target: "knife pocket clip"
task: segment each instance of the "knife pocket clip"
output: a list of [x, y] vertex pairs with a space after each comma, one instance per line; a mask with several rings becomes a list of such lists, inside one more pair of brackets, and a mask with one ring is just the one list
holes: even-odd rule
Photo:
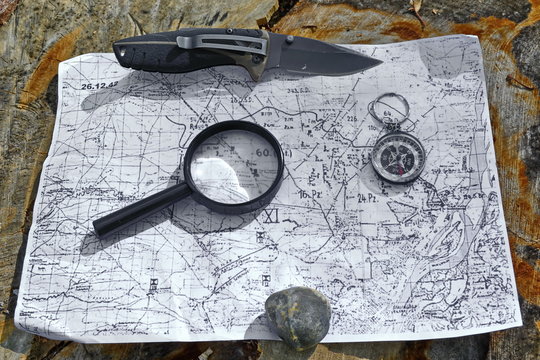
[[219, 49], [251, 53], [254, 54], [267, 55], [267, 40], [265, 39], [246, 36], [217, 34], [199, 34], [201, 35], [187, 36], [178, 36], [176, 40], [178, 47], [185, 49], [205, 48], [210, 49]]

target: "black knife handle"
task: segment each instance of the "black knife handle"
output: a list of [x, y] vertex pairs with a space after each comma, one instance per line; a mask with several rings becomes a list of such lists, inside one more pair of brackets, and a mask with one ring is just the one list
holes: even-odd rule
[[[254, 78], [258, 77], [254, 68], [258, 68], [262, 74], [261, 64], [267, 59], [262, 53], [261, 43], [267, 41], [262, 39], [265, 35], [264, 31], [253, 29], [189, 28], [176, 31], [150, 34], [123, 39], [113, 43], [113, 50], [119, 62], [122, 66], [145, 71], [169, 73], [182, 73], [222, 65], [240, 65], [245, 67]], [[177, 41], [179, 37], [185, 41], [182, 48]], [[246, 51], [246, 48], [253, 48], [254, 52]], [[249, 38], [254, 38], [253, 42], [249, 42]], [[248, 41], [237, 40], [243, 39]]]

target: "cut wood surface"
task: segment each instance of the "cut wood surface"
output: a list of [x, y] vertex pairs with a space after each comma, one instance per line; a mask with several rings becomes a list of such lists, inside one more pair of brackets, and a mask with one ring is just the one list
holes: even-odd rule
[[[415, 14], [408, 1], [340, 0], [241, 0], [221, 2], [204, 0], [156, 1], [124, 0], [113, 2], [103, 0], [57, 1], [0, 0], [0, 210], [0, 359], [195, 359], [209, 348], [213, 351], [208, 360], [253, 359], [348, 359], [540, 359], [540, 95], [540, 0], [467, 1], [463, 0], [423, 1]], [[423, 341], [322, 344], [307, 352], [295, 353], [279, 342], [265, 341], [84, 345], [68, 341], [53, 341], [17, 330], [13, 324], [13, 314], [28, 231], [31, 224], [33, 203], [42, 165], [49, 147], [55, 119], [58, 63], [71, 57], [90, 52], [110, 52], [113, 40], [139, 34], [171, 30], [184, 27], [231, 27], [256, 28], [262, 25], [275, 32], [304, 36], [337, 43], [386, 43], [459, 33], [479, 35], [483, 51], [492, 124], [505, 213], [524, 322], [524, 327], [494, 333], [450, 339]]]

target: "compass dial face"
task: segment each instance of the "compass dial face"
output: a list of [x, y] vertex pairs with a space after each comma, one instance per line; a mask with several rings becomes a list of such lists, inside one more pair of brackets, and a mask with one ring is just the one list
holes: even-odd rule
[[398, 132], [394, 132], [381, 137], [376, 143], [373, 149], [371, 158], [372, 164], [376, 172], [384, 179], [390, 182], [403, 184], [415, 180], [421, 173], [425, 165], [426, 159], [425, 151], [418, 139], [406, 133]]

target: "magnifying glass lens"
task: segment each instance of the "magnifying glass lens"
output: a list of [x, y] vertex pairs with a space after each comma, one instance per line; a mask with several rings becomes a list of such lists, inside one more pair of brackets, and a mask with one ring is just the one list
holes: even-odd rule
[[239, 130], [227, 130], [215, 134], [202, 142], [195, 150], [189, 165], [194, 185], [201, 194], [214, 201], [225, 204], [240, 204], [257, 198], [264, 194], [276, 181], [279, 166], [278, 157], [273, 147], [265, 138], [251, 131]]

